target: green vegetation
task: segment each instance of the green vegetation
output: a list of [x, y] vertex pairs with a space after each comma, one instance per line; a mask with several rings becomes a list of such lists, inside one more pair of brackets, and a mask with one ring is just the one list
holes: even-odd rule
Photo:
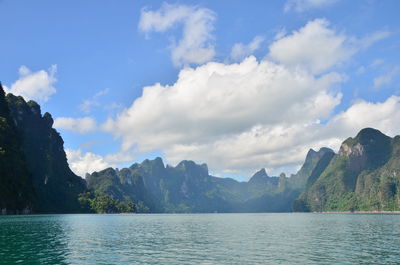
[[34, 206], [36, 201], [36, 195], [32, 187], [32, 180], [22, 148], [23, 141], [18, 133], [11, 116], [10, 113], [9, 107], [6, 100], [4, 91], [0, 85], [0, 211], [4, 213], [9, 213], [30, 212]]
[[78, 199], [80, 204], [82, 208], [85, 212], [102, 213], [132, 213], [136, 212], [136, 207], [130, 200], [122, 201], [112, 199], [109, 195], [102, 193], [97, 193], [87, 192], [79, 194]]
[[343, 143], [339, 154], [334, 157], [327, 168], [316, 178], [315, 183], [308, 187], [304, 193], [294, 202], [293, 207], [295, 211], [396, 211], [400, 210], [400, 137], [391, 138], [374, 129], [367, 128], [362, 130], [355, 138], [349, 138]]
[[53, 120], [50, 114], [46, 112], [42, 117], [39, 105], [33, 101], [26, 102], [22, 97], [17, 97], [11, 94], [6, 95], [0, 84], [0, 209], [6, 213], [37, 212], [41, 213], [50, 212], [80, 212], [80, 207], [76, 196], [87, 189], [84, 180], [74, 174], [69, 168], [63, 146], [63, 141], [60, 135], [52, 128]]
[[134, 212], [274, 212], [299, 211], [400, 211], [400, 136], [391, 138], [374, 129], [368, 128], [361, 130], [355, 138], [349, 138], [344, 141], [338, 154], [327, 148], [321, 148], [318, 152], [310, 150], [301, 169], [289, 178], [282, 174], [278, 177], [269, 177], [263, 168], [259, 171], [246, 183], [227, 178], [217, 178], [209, 175], [207, 165], [199, 165], [191, 161], [183, 161], [175, 167], [165, 166], [161, 158], [143, 161], [121, 170], [109, 168], [87, 175], [86, 181], [74, 174], [69, 168], [63, 146], [63, 140], [57, 131], [52, 128], [53, 120], [49, 112], [42, 115], [39, 104], [10, 94], [6, 96], [0, 84], [0, 213], [61, 213], [84, 212], [107, 213]]
[[160, 157], [153, 160], [145, 160], [142, 164], [137, 163], [128, 168], [117, 170], [110, 168], [86, 176], [88, 188], [96, 192], [101, 192], [120, 200], [127, 198], [138, 205], [138, 212], [143, 211], [143, 205], [151, 212], [189, 213], [192, 212], [284, 212], [291, 211], [292, 201], [300, 194], [300, 190], [290, 188], [290, 179], [283, 174], [279, 177], [271, 177], [266, 174], [265, 170], [261, 170], [252, 177], [249, 182], [241, 182], [231, 179], [217, 178], [209, 175], [206, 164], [199, 165], [191, 161], [183, 161], [175, 167], [165, 166]]

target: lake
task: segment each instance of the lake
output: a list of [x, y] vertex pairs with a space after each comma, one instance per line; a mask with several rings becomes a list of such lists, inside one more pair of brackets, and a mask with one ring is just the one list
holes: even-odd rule
[[5, 264], [19, 263], [24, 264], [296, 264], [400, 264], [400, 214], [337, 214], [287, 213], [277, 214], [270, 214], [158, 214], [106, 215], [46, 215], [0, 216], [0, 263]]

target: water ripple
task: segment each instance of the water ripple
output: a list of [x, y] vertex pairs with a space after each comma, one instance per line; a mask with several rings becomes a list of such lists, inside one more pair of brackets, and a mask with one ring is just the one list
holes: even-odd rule
[[174, 215], [47, 215], [25, 216], [0, 216], [0, 264], [6, 264], [227, 264], [400, 264], [400, 215], [378, 214], [196, 214]]

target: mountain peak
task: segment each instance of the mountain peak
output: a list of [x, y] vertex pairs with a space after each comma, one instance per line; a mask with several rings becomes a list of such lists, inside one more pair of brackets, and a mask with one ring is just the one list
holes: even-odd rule
[[158, 157], [156, 157], [156, 158], [152, 160], [148, 159], [146, 159], [141, 163], [143, 164], [147, 164], [161, 168], [161, 167], [164, 168], [164, 164], [162, 158]]
[[385, 143], [386, 142], [390, 141], [391, 138], [383, 133], [376, 129], [370, 128], [363, 128], [354, 138], [351, 137], [347, 138], [342, 144], [341, 149], [340, 149], [342, 154], [343, 153], [344, 149], [361, 145], [364, 147], [380, 145]]
[[306, 160], [311, 158], [316, 155], [317, 152], [313, 149], [312, 148], [308, 150], [310, 151], [308, 151], [306, 156]]
[[268, 175], [265, 169], [266, 168], [263, 168], [261, 169], [253, 175], [253, 177], [262, 176], [267, 176], [268, 178]]
[[175, 167], [180, 168], [185, 168], [189, 167], [194, 166], [196, 165], [194, 161], [188, 160], [183, 160]]
[[329, 152], [333, 153], [335, 152], [331, 149], [326, 147], [321, 147], [319, 151], [318, 152], [318, 153], [322, 152], [323, 153], [328, 153]]
[[310, 161], [317, 158], [319, 159], [320, 158], [326, 153], [333, 153], [335, 152], [331, 149], [326, 147], [322, 147], [318, 150], [320, 151], [315, 151], [314, 149], [310, 149], [307, 154], [306, 157], [305, 162]]
[[264, 179], [269, 178], [269, 177], [265, 169], [266, 168], [263, 168], [258, 171], [250, 178], [249, 182], [254, 182], [259, 181]]
[[371, 128], [365, 128], [360, 131], [354, 138], [350, 137], [343, 142], [340, 148], [339, 155], [344, 156], [350, 157], [353, 161], [357, 160], [357, 162], [352, 164], [357, 164], [357, 169], [361, 169], [368, 165], [368, 167], [374, 168], [379, 166], [386, 162], [390, 155], [391, 149], [391, 142], [392, 138], [384, 134], [378, 130]]
[[385, 136], [388, 137], [380, 131], [376, 129], [367, 127], [359, 131], [359, 132], [356, 137], [357, 138], [369, 138]]
[[175, 167], [178, 169], [180, 169], [185, 171], [189, 170], [193, 170], [200, 169], [204, 174], [208, 175], [208, 168], [207, 164], [204, 163], [200, 165], [201, 164], [196, 164], [194, 161], [190, 160], [183, 160]]

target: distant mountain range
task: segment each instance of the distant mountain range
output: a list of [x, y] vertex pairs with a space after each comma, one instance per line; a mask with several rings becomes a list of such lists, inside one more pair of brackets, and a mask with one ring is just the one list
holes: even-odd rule
[[367, 128], [360, 131], [355, 138], [348, 138], [341, 146], [338, 155], [328, 148], [322, 148], [317, 152], [311, 149], [308, 153], [301, 169], [294, 175], [288, 178], [283, 174], [278, 177], [269, 177], [263, 168], [253, 175], [248, 182], [241, 182], [228, 178], [218, 178], [209, 175], [206, 164], [198, 165], [191, 161], [183, 161], [175, 167], [165, 166], [160, 158], [153, 160], [146, 160], [140, 164], [134, 164], [129, 168], [118, 170], [110, 168], [92, 174], [88, 174], [86, 178], [89, 189], [105, 193], [119, 200], [129, 197], [133, 202], [147, 204], [150, 212], [281, 212], [298, 211], [302, 212], [315, 211], [391, 211], [400, 210], [400, 136], [391, 138], [372, 128]]
[[88, 188], [95, 191], [106, 193], [115, 199], [122, 200], [128, 198], [134, 202], [146, 205], [149, 212], [262, 212], [291, 211], [292, 201], [300, 194], [300, 190], [288, 188], [288, 179], [283, 175], [279, 177], [269, 177], [263, 169], [258, 172], [247, 182], [241, 182], [228, 178], [221, 178], [210, 176], [206, 164], [199, 165], [191, 161], [182, 161], [175, 167], [165, 166], [161, 158], [157, 158], [153, 160], [146, 160], [139, 164], [135, 163], [131, 167], [120, 170], [109, 168], [86, 176]]
[[28, 101], [10, 94], [6, 96], [0, 84], [0, 213], [27, 213], [106, 212], [124, 209], [133, 210], [132, 202], [138, 212], [242, 212], [345, 211], [400, 210], [400, 136], [391, 138], [372, 128], [367, 128], [360, 131], [355, 138], [349, 138], [343, 142], [337, 155], [330, 148], [322, 148], [318, 151], [310, 150], [301, 169], [289, 178], [282, 174], [278, 177], [268, 175], [264, 169], [257, 172], [246, 182], [240, 182], [230, 178], [220, 178], [209, 175], [207, 164], [197, 164], [192, 161], [183, 161], [174, 167], [164, 164], [161, 158], [144, 161], [120, 170], [109, 168], [86, 175], [86, 180], [75, 175], [68, 166], [61, 136], [52, 128], [53, 120], [49, 113], [41, 114], [40, 106], [35, 101]]

